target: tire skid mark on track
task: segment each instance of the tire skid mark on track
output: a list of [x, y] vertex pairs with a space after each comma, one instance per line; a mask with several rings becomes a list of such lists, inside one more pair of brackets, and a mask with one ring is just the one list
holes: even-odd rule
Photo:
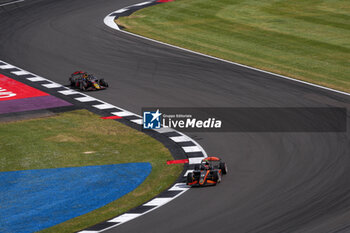
[[[156, 209], [178, 197], [189, 189], [189, 188], [183, 181], [188, 172], [193, 170], [194, 163], [199, 163], [203, 158], [207, 157], [205, 150], [194, 140], [188, 136], [178, 131], [171, 128], [154, 129], [153, 131], [166, 137], [170, 141], [176, 143], [185, 153], [189, 160], [189, 164], [185, 166], [183, 173], [176, 183], [167, 190], [145, 203], [120, 215], [101, 223], [97, 224], [79, 232], [80, 233], [93, 233], [102, 232], [115, 227], [145, 214]], [[40, 86], [50, 89], [54, 89], [57, 94], [63, 96], [67, 96], [74, 100], [86, 105], [90, 108], [94, 108], [104, 112], [102, 113], [107, 116], [117, 116], [122, 119], [130, 122], [139, 126], [143, 124], [142, 117], [136, 114], [88, 95], [79, 91], [71, 89], [65, 86], [29, 72], [0, 60], [0, 69], [11, 73], [17, 76], [21, 79], [25, 79], [36, 84], [40, 82]], [[179, 144], [186, 142], [191, 143], [195, 146], [180, 146]], [[197, 152], [195, 158], [189, 154], [193, 152]], [[11, 70], [16, 69], [16, 71]]]

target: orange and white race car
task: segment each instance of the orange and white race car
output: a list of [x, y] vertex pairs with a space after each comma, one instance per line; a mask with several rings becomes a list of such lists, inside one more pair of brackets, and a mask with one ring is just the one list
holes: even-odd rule
[[201, 161], [201, 164], [196, 164], [193, 172], [189, 172], [187, 176], [187, 180], [186, 184], [190, 186], [201, 186], [216, 185], [216, 184], [221, 182], [222, 176], [227, 173], [228, 169], [226, 163], [224, 162], [220, 159], [216, 157], [207, 157]]

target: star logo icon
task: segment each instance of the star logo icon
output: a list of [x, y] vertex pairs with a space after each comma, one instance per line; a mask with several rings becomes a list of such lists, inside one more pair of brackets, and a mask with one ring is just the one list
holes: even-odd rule
[[158, 108], [156, 111], [144, 111], [143, 114], [143, 128], [146, 129], [160, 129], [161, 127], [161, 119], [162, 113], [161, 113]]
[[159, 121], [159, 117], [163, 114], [159, 112], [159, 110], [158, 108], [156, 112], [151, 114], [152, 116], [151, 122], [153, 122], [155, 120]]

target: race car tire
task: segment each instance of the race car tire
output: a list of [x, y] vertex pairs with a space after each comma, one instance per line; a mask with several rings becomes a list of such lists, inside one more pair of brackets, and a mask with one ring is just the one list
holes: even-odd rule
[[228, 171], [227, 166], [225, 162], [220, 162], [220, 169], [222, 170], [222, 174], [227, 174]]
[[211, 180], [216, 183], [211, 184], [215, 186], [215, 185], [220, 182], [219, 176], [219, 172], [217, 171], [211, 171], [211, 175], [210, 180]]
[[194, 166], [194, 170], [200, 170], [200, 164], [195, 164]]
[[87, 84], [83, 81], [84, 82], [80, 82], [80, 89], [84, 91], [86, 90], [86, 88]]
[[222, 179], [222, 174], [218, 171], [217, 170], [218, 180], [217, 182], [220, 183]]
[[188, 185], [188, 184], [193, 182], [193, 174], [191, 171], [190, 174], [189, 172], [187, 176], [187, 180], [186, 184]]
[[72, 87], [76, 86], [75, 85], [74, 80], [73, 82], [72, 78], [69, 78], [71, 88]]
[[107, 82], [105, 81], [103, 80], [105, 79], [100, 79], [99, 83], [101, 86], [108, 87], [109, 86]]
[[213, 181], [217, 182], [219, 179], [219, 175], [218, 171], [213, 171], [212, 177], [213, 175]]

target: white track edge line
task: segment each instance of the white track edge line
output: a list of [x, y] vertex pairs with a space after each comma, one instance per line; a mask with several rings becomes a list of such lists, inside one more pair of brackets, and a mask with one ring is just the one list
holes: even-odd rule
[[119, 30], [120, 32], [120, 29], [116, 23], [115, 24], [114, 19], [115, 17], [113, 16], [108, 16], [104, 18], [104, 23], [108, 26], [116, 30]]
[[7, 5], [16, 4], [14, 3], [24, 2], [24, 0], [16, 0], [18, 1], [8, 2], [0, 5], [0, 7], [2, 7]]

